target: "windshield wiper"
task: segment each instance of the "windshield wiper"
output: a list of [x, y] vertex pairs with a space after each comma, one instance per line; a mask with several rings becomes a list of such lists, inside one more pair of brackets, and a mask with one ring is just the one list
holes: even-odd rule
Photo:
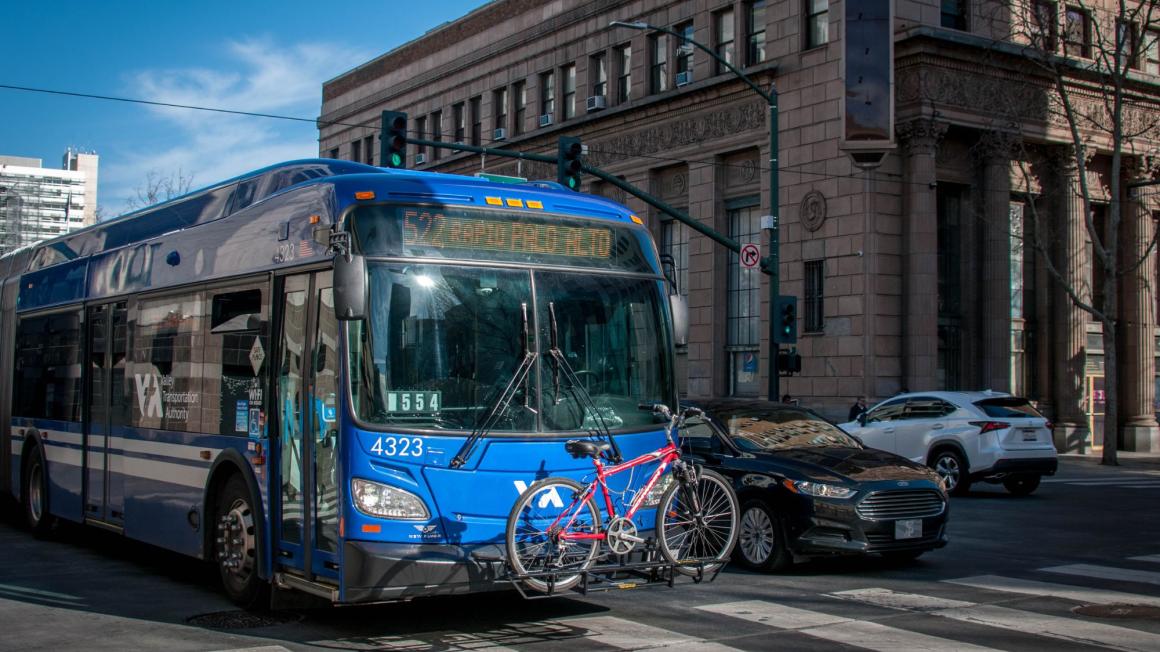
[[489, 432], [506, 412], [517, 391], [522, 387], [524, 391], [524, 408], [535, 411], [530, 405], [528, 391], [528, 375], [534, 363], [535, 355], [530, 349], [529, 344], [530, 336], [526, 302], [521, 304], [522, 322], [521, 342], [524, 354], [522, 359], [503, 390], [490, 406], [487, 417], [474, 429], [450, 463], [450, 468], [460, 468], [470, 455], [476, 443]]
[[550, 347], [548, 354], [554, 362], [553, 371], [554, 403], [559, 404], [560, 378], [561, 370], [582, 410], [590, 412], [600, 427], [596, 433], [606, 438], [611, 447], [612, 461], [618, 463], [622, 460], [621, 453], [617, 444], [603, 416], [588, 391], [584, 388], [576, 374], [558, 346], [557, 323], [553, 302], [549, 302], [550, 336]]

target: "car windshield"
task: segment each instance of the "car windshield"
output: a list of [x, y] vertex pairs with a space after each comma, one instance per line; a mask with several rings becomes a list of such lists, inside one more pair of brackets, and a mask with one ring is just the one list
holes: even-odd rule
[[745, 408], [727, 411], [717, 411], [713, 413], [715, 420], [727, 429], [735, 445], [743, 451], [768, 451], [801, 448], [860, 448], [861, 444], [840, 429], [806, 410], [787, 407], [765, 409]]
[[[652, 415], [637, 408], [640, 402], [670, 402], [673, 392], [660, 284], [654, 279], [449, 265], [373, 263], [369, 265], [369, 319], [350, 323], [349, 338], [352, 401], [360, 421], [373, 425], [423, 429], [472, 430], [481, 425], [494, 406], [502, 404], [500, 418], [488, 428], [494, 432], [565, 431], [653, 426]], [[530, 374], [517, 373], [528, 352], [535, 354]], [[561, 356], [548, 355], [554, 337]]]

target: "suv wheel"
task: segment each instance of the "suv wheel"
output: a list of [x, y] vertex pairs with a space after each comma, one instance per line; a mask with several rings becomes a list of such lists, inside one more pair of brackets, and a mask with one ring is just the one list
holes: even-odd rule
[[942, 479], [948, 493], [957, 496], [965, 495], [968, 491], [971, 483], [968, 472], [968, 468], [961, 455], [953, 449], [943, 449], [933, 455], [929, 465]]
[[763, 500], [750, 500], [743, 504], [739, 521], [739, 536], [733, 557], [744, 566], [755, 570], [772, 571], [779, 570], [787, 566], [791, 560], [791, 555], [785, 544], [784, 530], [779, 519]]

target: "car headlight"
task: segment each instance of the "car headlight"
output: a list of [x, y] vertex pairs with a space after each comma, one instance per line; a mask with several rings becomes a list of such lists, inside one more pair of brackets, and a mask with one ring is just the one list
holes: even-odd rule
[[417, 520], [426, 520], [430, 517], [429, 512], [424, 503], [417, 495], [398, 488], [375, 482], [354, 478], [351, 483], [355, 506], [362, 512], [371, 516], [394, 519]]
[[785, 480], [784, 485], [790, 490], [795, 492], [817, 497], [842, 499], [851, 497], [857, 492], [853, 489], [836, 485], [822, 483], [809, 481], [795, 481]]

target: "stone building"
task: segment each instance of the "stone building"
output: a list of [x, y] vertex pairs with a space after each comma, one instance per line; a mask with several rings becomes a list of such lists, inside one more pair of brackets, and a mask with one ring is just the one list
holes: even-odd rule
[[[850, 132], [856, 102], [871, 105], [873, 92], [862, 97], [848, 63], [868, 46], [850, 41], [883, 2], [677, 0], [496, 0], [324, 84], [320, 128], [320, 155], [377, 163], [380, 111], [406, 111], [412, 137], [554, 154], [558, 136], [579, 136], [588, 147], [587, 161], [642, 187], [739, 242], [769, 245], [759, 219], [770, 212], [768, 112], [764, 99], [705, 53], [661, 32], [611, 27], [611, 21], [642, 21], [687, 35], [738, 66], [759, 88], [777, 87], [781, 294], [798, 295], [801, 374], [781, 380], [782, 390], [833, 417], [841, 417], [857, 395], [882, 398], [902, 390], [993, 389], [1031, 396], [1055, 423], [1059, 449], [1084, 449], [1102, 442], [1103, 356], [1099, 324], [1073, 304], [1052, 269], [1086, 300], [1099, 281], [1086, 228], [1073, 141], [1050, 100], [1051, 78], [1029, 61], [1047, 51], [1080, 63], [1097, 59], [1092, 40], [1116, 22], [1100, 11], [1051, 3], [896, 0], [885, 52], [894, 95], [884, 92], [874, 109], [890, 107], [887, 141], [866, 155]], [[690, 305], [691, 341], [679, 351], [682, 390], [691, 396], [765, 396], [769, 366], [767, 277], [739, 267], [736, 255], [611, 186], [590, 180], [585, 190], [621, 200], [648, 219], [659, 243], [678, 263], [679, 284]], [[1120, 187], [1121, 235], [1146, 261], [1124, 277], [1120, 389], [1126, 449], [1157, 449], [1155, 255], [1147, 247], [1153, 232], [1152, 209]], [[462, 173], [487, 172], [553, 180], [552, 167], [410, 146], [408, 167]], [[1130, 115], [1138, 125], [1155, 115], [1160, 59], [1151, 32], [1134, 25]], [[1091, 135], [1084, 160], [1093, 213], [1100, 224], [1112, 204], [1110, 140]], [[1144, 134], [1128, 142], [1123, 179], [1150, 177], [1148, 153], [1157, 145]], [[1100, 105], [1098, 86], [1074, 84], [1077, 105], [1093, 112]]]

